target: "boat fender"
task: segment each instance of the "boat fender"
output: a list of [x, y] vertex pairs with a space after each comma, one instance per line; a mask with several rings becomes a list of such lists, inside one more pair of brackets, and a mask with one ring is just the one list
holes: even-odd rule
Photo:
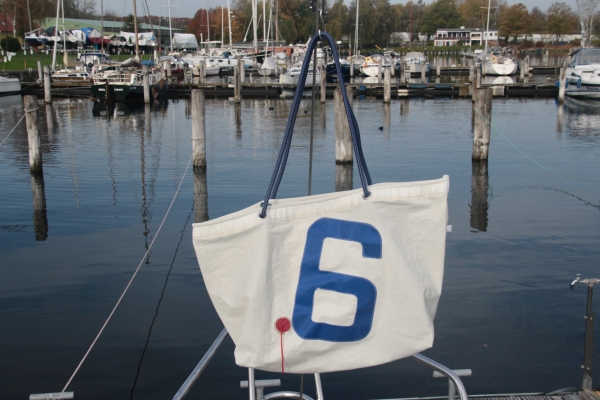
[[577, 88], [580, 88], [581, 86], [581, 81], [582, 83], [581, 75], [578, 79], [577, 84]]
[[569, 84], [570, 80], [568, 79], [566, 79], [565, 84], [565, 89], [569, 87]]

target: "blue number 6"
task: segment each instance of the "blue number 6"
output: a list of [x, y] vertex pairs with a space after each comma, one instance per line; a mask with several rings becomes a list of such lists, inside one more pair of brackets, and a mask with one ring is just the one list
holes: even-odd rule
[[[327, 218], [320, 218], [309, 227], [301, 267], [300, 276], [296, 293], [294, 309], [292, 318], [293, 328], [300, 337], [307, 340], [320, 340], [336, 342], [351, 342], [360, 340], [366, 337], [371, 329], [377, 293], [376, 289], [372, 282], [364, 278], [339, 273], [319, 270], [319, 266], [324, 240], [328, 238], [357, 242], [361, 244], [364, 258], [382, 258], [382, 244], [381, 235], [373, 226], [363, 223]], [[311, 319], [314, 305], [314, 294], [317, 289], [321, 289], [354, 295], [357, 299], [357, 307], [354, 322], [351, 326], [341, 326], [315, 322]]]

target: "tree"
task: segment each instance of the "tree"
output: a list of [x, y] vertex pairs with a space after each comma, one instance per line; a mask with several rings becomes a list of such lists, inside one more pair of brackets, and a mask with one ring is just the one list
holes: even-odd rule
[[590, 43], [591, 34], [595, 24], [594, 22], [596, 9], [597, 9], [600, 2], [600, 0], [577, 0], [577, 2], [579, 9], [583, 40], [585, 45]]
[[193, 34], [198, 38], [203, 37], [206, 41], [208, 31], [207, 28], [207, 9], [200, 9], [196, 11], [194, 16], [188, 25], [186, 32]]
[[521, 3], [516, 4], [511, 6], [506, 6], [501, 8], [499, 30], [499, 36], [513, 36], [516, 43], [519, 34], [532, 34], [530, 22], [529, 13], [527, 7]]
[[436, 33], [437, 29], [442, 28], [456, 28], [460, 27], [463, 21], [462, 16], [456, 8], [451, 0], [436, 0], [423, 15], [423, 26], [422, 30], [427, 34], [428, 38]]
[[561, 36], [576, 31], [578, 23], [577, 19], [570, 6], [563, 2], [556, 2], [550, 6], [547, 12], [547, 25], [549, 33], [550, 33], [556, 36], [556, 41], [559, 41]]
[[[485, 29], [487, 26], [487, 14], [488, 0], [464, 0], [457, 8], [461, 15], [465, 24], [474, 28], [480, 28]], [[499, 7], [506, 7], [506, 0], [491, 0], [491, 14], [495, 15]], [[492, 20], [490, 23], [492, 27]]]
[[[122, 26], [122, 30], [126, 32], [135, 32], [134, 15], [130, 14], [123, 18]], [[138, 32], [140, 32], [139, 23], [138, 21]]]
[[531, 26], [532, 32], [537, 33], [543, 33], [547, 32], [547, 15], [540, 8], [536, 6], [530, 12], [530, 16]]
[[64, 14], [66, 18], [74, 18], [85, 19], [92, 18], [96, 17], [96, 0], [63, 0], [64, 4]]
[[[27, 9], [27, 5], [26, 1], [20, 0], [0, 0], [0, 9], [5, 10], [10, 15], [15, 15], [15, 25], [18, 36], [22, 37], [24, 33], [30, 31], [30, 24], [29, 15]], [[33, 27], [33, 22], [41, 23], [41, 21], [53, 13], [56, 9], [56, 3], [53, 4], [51, 0], [29, 0], [30, 14]]]

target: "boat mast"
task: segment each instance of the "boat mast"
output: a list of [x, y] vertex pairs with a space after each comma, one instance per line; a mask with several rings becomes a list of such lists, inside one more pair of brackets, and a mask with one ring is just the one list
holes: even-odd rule
[[[62, 7], [62, 26], [65, 31], [63, 34], [63, 54], [66, 55], [66, 30], [64, 18], [64, 0], [60, 0]], [[66, 69], [66, 64], [65, 67]]]
[[222, 27], [221, 44], [221, 48], [225, 47], [224, 46], [224, 11], [223, 7], [221, 7], [222, 11], [222, 21], [221, 25]]
[[231, 49], [232, 45], [232, 40], [231, 21], [231, 17], [230, 4], [230, 0], [227, 0], [228, 15], [229, 33], [229, 46]]
[[265, 5], [266, 1], [264, 0], [262, 0], [263, 12], [263, 41], [267, 40], [266, 39], [267, 32], [266, 29], [266, 16]]
[[103, 31], [103, 0], [101, 0], [101, 52], [103, 53], [104, 38]]
[[30, 13], [29, 0], [26, 1], [27, 5], [27, 9], [29, 21], [29, 27], [31, 33], [32, 30], [31, 16]]
[[490, 16], [491, 6], [491, 0], [488, 0], [488, 6], [487, 25], [486, 32], [484, 33], [485, 37], [485, 53], [483, 54], [487, 54], [488, 46], [489, 27]]
[[57, 1], [57, 8], [55, 25], [54, 40], [53, 56], [52, 61], [52, 71], [56, 70], [55, 69], [56, 62], [57, 44], [56, 36], [58, 33], [58, 26], [60, 6], [60, 1]]
[[172, 1], [168, 0], [168, 6], [169, 12], [168, 10], [169, 24], [169, 30], [170, 40], [169, 38], [170, 46], [170, 51], [173, 52], [173, 45], [172, 40], [173, 38], [172, 33], [172, 29], [171, 10], [171, 2]]
[[257, 30], [257, 0], [252, 0], [252, 9], [253, 29], [253, 44], [256, 52], [257, 50], [258, 52]]
[[137, 20], [137, 15], [136, 0], [133, 0], [133, 10], [134, 24], [135, 44], [135, 50], [136, 58], [139, 62], [140, 61], [139, 52], [138, 31]]
[[278, 0], [275, 0], [275, 38], [277, 45], [278, 47], [279, 45], [279, 25], [278, 27], [279, 11]]
[[359, 19], [359, 0], [356, 0], [356, 14], [355, 33], [355, 38], [354, 53], [354, 57], [356, 57], [358, 49], [358, 39]]

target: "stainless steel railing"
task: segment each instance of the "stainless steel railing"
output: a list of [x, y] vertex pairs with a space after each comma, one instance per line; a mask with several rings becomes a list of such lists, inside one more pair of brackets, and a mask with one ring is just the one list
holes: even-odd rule
[[[228, 334], [225, 328], [222, 331], [210, 347], [192, 372], [175, 395], [173, 400], [179, 400], [184, 398], [212, 358]], [[468, 400], [468, 396], [465, 388], [461, 380], [456, 373], [447, 367], [419, 353], [410, 357], [447, 377], [452, 382], [459, 394], [460, 400]], [[249, 390], [250, 400], [263, 400], [261, 399], [256, 399], [256, 394], [254, 381], [254, 369], [250, 368], [248, 384]], [[323, 399], [323, 394], [319, 374], [315, 374], [318, 399]], [[281, 394], [290, 395], [285, 397], [294, 398], [294, 395], [300, 397], [292, 392], [278, 392]]]

